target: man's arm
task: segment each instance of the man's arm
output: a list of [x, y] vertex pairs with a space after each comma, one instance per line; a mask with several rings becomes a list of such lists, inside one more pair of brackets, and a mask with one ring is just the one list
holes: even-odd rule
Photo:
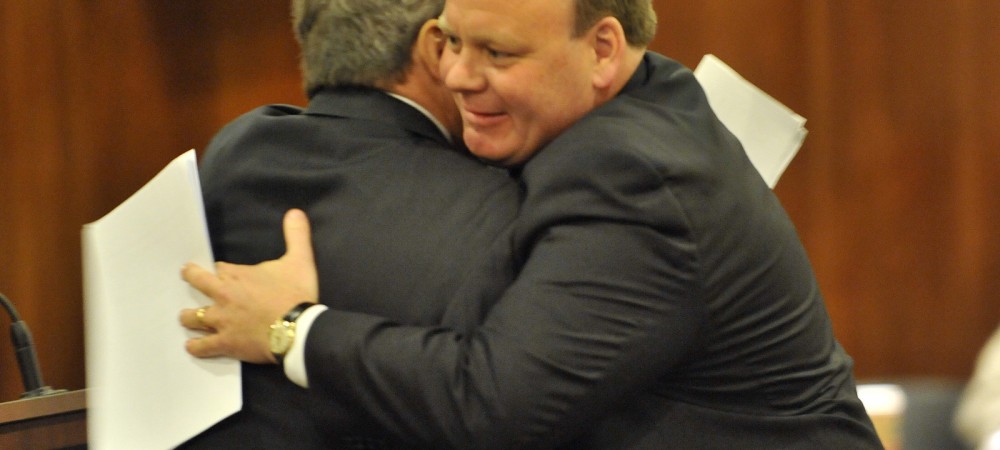
[[[702, 309], [685, 294], [693, 281], [690, 269], [678, 263], [668, 268], [663, 261], [679, 254], [674, 242], [646, 226], [623, 223], [581, 224], [568, 223], [548, 228], [516, 282], [489, 313], [484, 323], [469, 334], [442, 327], [403, 327], [384, 318], [336, 310], [324, 311], [314, 322], [305, 347], [310, 390], [341, 401], [374, 420], [397, 437], [413, 439], [422, 444], [463, 448], [516, 447], [525, 443], [554, 445], [581, 433], [592, 420], [642, 388], [682, 356], [702, 322]], [[239, 279], [223, 277], [207, 284], [193, 268], [184, 272], [187, 280], [210, 295], [234, 304], [241, 298], [258, 296], [256, 301], [268, 301], [250, 286], [265, 285], [270, 274], [302, 270], [297, 264], [310, 261], [296, 252], [303, 247], [289, 242], [289, 253], [271, 266], [241, 266]], [[251, 325], [233, 330], [256, 329], [257, 337], [220, 336], [198, 339], [193, 347], [197, 356], [224, 355], [238, 357], [266, 353], [265, 331], [279, 307]], [[252, 350], [229, 343], [245, 340]], [[300, 298], [280, 294], [290, 305]], [[231, 332], [220, 326], [218, 335]], [[262, 281], [253, 276], [263, 271]]]
[[[464, 448], [484, 447], [515, 448], [528, 444], [549, 447], [581, 434], [595, 420], [648, 385], [685, 354], [702, 322], [702, 310], [694, 299], [683, 301], [684, 277], [672, 277], [675, 282], [664, 282], [654, 273], [665, 269], [645, 256], [657, 251], [654, 233], [625, 225], [593, 226], [557, 226], [536, 249], [520, 277], [488, 315], [485, 322], [468, 336], [448, 329], [398, 327], [383, 319], [340, 311], [327, 311], [317, 320], [306, 347], [310, 385], [361, 409], [396, 435], [418, 437], [421, 442]], [[614, 247], [593, 245], [598, 238], [617, 241]]]

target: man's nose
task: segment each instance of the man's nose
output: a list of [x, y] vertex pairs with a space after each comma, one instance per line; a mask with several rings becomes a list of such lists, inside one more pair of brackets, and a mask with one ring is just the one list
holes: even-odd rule
[[479, 66], [471, 55], [467, 52], [461, 52], [457, 54], [453, 53], [444, 57], [444, 79], [446, 87], [450, 90], [456, 92], [473, 92], [483, 90], [486, 84], [485, 79]]

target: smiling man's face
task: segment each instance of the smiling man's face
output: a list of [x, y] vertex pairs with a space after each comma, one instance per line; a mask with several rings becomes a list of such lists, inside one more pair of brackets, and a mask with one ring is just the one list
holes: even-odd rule
[[462, 115], [465, 143], [473, 153], [483, 159], [506, 165], [520, 164], [593, 108], [596, 98], [593, 77], [596, 56], [591, 36], [574, 37], [574, 0], [447, 0], [441, 23], [448, 43], [441, 62], [446, 85], [453, 93]]

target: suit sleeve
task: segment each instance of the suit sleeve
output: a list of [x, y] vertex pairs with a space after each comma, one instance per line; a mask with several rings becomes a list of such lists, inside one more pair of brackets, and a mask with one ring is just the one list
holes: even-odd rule
[[[308, 336], [306, 355], [310, 384], [320, 394], [344, 400], [397, 437], [421, 446], [461, 448], [513, 448], [552, 447], [578, 436], [600, 415], [647, 387], [696, 347], [696, 336], [706, 317], [697, 293], [697, 256], [681, 206], [664, 186], [660, 174], [649, 167], [612, 157], [587, 159], [584, 166], [525, 173], [528, 190], [515, 240], [522, 243], [525, 263], [519, 275], [479, 325], [466, 330], [401, 326], [379, 317], [334, 310], [321, 314]], [[599, 181], [571, 175], [601, 173]]]

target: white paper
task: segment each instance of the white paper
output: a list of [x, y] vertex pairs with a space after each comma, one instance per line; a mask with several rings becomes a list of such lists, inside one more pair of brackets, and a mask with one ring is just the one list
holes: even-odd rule
[[749, 158], [770, 187], [774, 187], [780, 177], [800, 148], [807, 134], [805, 127], [806, 120], [749, 82], [715, 56], [706, 54], [693, 72], [705, 91], [710, 105], [724, 125], [740, 140]]
[[242, 403], [240, 365], [233, 359], [198, 360], [185, 352], [184, 341], [195, 334], [185, 329], [178, 322], [179, 310], [208, 304], [209, 300], [180, 279], [180, 269], [185, 262], [192, 261], [206, 268], [214, 267], [198, 177], [195, 152], [191, 150], [177, 158], [130, 198], [98, 221], [85, 225], [82, 232], [84, 264], [85, 330], [89, 449], [168, 449], [180, 444], [240, 409]]

